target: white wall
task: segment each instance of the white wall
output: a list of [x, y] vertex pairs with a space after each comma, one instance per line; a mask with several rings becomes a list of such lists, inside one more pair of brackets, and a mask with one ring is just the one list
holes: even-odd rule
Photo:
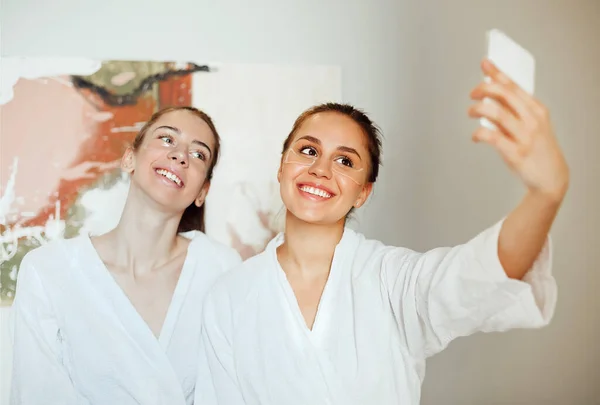
[[470, 134], [475, 124], [467, 119], [468, 92], [480, 79], [478, 63], [482, 54], [484, 30], [494, 27], [504, 29], [536, 54], [538, 65], [537, 93], [552, 110], [557, 132], [572, 167], [572, 188], [552, 234], [556, 245], [555, 270], [561, 288], [555, 323], [542, 331], [513, 331], [505, 334], [479, 335], [457, 341], [429, 363], [422, 404], [575, 404], [595, 404], [600, 396], [600, 351], [596, 345], [600, 338], [599, 294], [594, 290], [600, 283], [597, 267], [600, 255], [591, 250], [600, 242], [596, 229], [600, 226], [600, 181], [592, 179], [599, 174], [600, 130], [600, 2], [596, 0], [529, 0], [525, 1], [441, 0], [346, 0], [282, 0], [207, 2], [196, 0], [172, 0], [164, 2], [102, 0], [94, 3], [71, 0], [48, 2], [30, 0], [2, 0], [2, 55], [83, 56], [96, 58], [165, 59], [193, 59], [205, 61], [339, 64], [343, 70], [343, 99], [365, 108], [386, 132], [384, 169], [370, 205], [358, 215], [360, 229], [370, 236], [419, 249], [462, 242], [506, 213], [518, 200], [522, 190], [493, 152], [484, 146], [470, 144]]

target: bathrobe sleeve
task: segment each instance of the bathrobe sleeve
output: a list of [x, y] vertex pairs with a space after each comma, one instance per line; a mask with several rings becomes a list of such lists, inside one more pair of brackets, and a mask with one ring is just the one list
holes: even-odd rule
[[551, 273], [552, 264], [551, 241], [549, 237], [532, 267], [521, 280], [509, 279], [499, 261], [497, 247], [502, 220], [464, 244], [450, 248], [439, 248], [423, 253], [412, 252], [405, 249], [392, 249], [386, 255], [382, 263], [381, 280], [388, 294], [392, 310], [411, 354], [418, 358], [426, 358], [443, 350], [455, 338], [479, 332], [501, 332], [516, 328], [540, 328], [547, 325], [554, 315], [557, 297], [557, 285]]
[[16, 295], [12, 310], [13, 334], [13, 361], [10, 400], [10, 405], [43, 405], [79, 405], [88, 403], [76, 393], [70, 378], [62, 362], [60, 329], [51, 303], [35, 265], [28, 253], [22, 261], [18, 275]]

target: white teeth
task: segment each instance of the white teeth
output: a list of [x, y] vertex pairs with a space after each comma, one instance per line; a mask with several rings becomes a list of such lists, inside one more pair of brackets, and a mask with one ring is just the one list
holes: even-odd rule
[[174, 174], [168, 171], [163, 169], [158, 169], [160, 170], [156, 170], [157, 173], [167, 178], [175, 183], [180, 186], [181, 186], [181, 179], [180, 179]]
[[332, 195], [321, 189], [316, 188], [308, 186], [303, 186], [302, 185], [301, 190], [310, 194], [311, 194], [325, 198], [330, 198]]

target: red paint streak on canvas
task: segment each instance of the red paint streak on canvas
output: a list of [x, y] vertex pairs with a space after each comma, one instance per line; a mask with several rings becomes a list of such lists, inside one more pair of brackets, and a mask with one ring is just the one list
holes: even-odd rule
[[[187, 76], [171, 77], [161, 83], [158, 90], [159, 96], [159, 101], [161, 108], [172, 106], [183, 106], [192, 104], [192, 96], [191, 92], [192, 80], [192, 75], [185, 75]], [[169, 69], [175, 69], [175, 65], [169, 64]]]

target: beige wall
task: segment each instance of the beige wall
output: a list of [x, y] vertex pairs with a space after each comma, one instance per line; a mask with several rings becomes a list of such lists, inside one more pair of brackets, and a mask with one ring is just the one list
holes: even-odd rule
[[537, 92], [552, 111], [558, 135], [571, 165], [573, 178], [570, 193], [554, 229], [555, 271], [561, 289], [555, 322], [545, 330], [474, 336], [459, 340], [429, 363], [422, 403], [451, 405], [509, 404], [578, 405], [598, 403], [600, 396], [600, 314], [600, 280], [598, 242], [600, 195], [600, 157], [600, 0], [514, 0], [510, 1], [458, 0], [349, 0], [233, 2], [239, 7], [213, 2], [175, 0], [165, 3], [132, 0], [118, 4], [117, 0], [104, 1], [91, 5], [75, 0], [62, 0], [60, 8], [51, 2], [28, 0], [2, 0], [2, 51], [3, 55], [78, 56], [102, 58], [165, 59], [169, 58], [208, 61], [340, 64], [343, 70], [343, 98], [369, 110], [386, 133], [384, 170], [370, 205], [357, 215], [359, 228], [374, 238], [419, 249], [462, 242], [503, 215], [518, 201], [523, 189], [491, 149], [468, 141], [475, 123], [467, 120], [468, 92], [480, 79], [478, 63], [483, 51], [485, 29], [496, 27], [506, 31], [534, 53], [538, 64]]
[[[414, 218], [410, 224], [416, 231], [414, 235], [403, 234], [396, 240], [421, 248], [462, 241], [513, 207], [523, 193], [522, 188], [494, 151], [484, 146], [470, 144], [468, 137], [475, 124], [463, 117], [469, 101], [466, 90], [478, 79], [473, 67], [478, 62], [481, 39], [477, 33], [494, 26], [505, 30], [534, 52], [538, 66], [537, 94], [550, 108], [560, 142], [563, 146], [572, 170], [572, 187], [553, 231], [555, 251], [555, 273], [560, 287], [555, 322], [540, 332], [518, 331], [500, 335], [480, 335], [457, 341], [445, 352], [430, 361], [423, 396], [423, 404], [550, 404], [579, 405], [600, 403], [600, 297], [600, 253], [596, 250], [600, 242], [597, 232], [600, 226], [600, 75], [600, 1], [539, 1], [503, 2], [461, 1], [427, 1], [437, 6], [421, 7], [418, 20], [422, 24], [414, 41], [420, 42], [412, 91], [416, 98], [411, 135], [417, 137], [411, 152], [420, 157], [410, 168], [415, 182], [404, 193], [412, 196]], [[394, 169], [387, 166], [385, 185], [392, 187]], [[367, 215], [375, 219], [382, 210], [393, 211], [393, 204], [374, 210]], [[390, 229], [381, 229], [382, 237], [391, 237]]]

